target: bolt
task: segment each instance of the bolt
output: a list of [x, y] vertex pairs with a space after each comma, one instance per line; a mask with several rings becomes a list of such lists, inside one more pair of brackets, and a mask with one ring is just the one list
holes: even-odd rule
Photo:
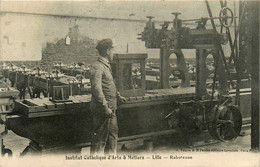
[[172, 12], [174, 13], [170, 13], [175, 16], [175, 19], [179, 18], [178, 17], [178, 15], [182, 14], [178, 12]]
[[155, 17], [152, 16], [146, 16], [149, 20], [150, 21]]

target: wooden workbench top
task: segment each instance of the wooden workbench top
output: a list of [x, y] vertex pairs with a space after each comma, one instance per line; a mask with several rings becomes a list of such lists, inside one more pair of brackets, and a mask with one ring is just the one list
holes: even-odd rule
[[188, 87], [184, 88], [177, 88], [161, 89], [149, 90], [145, 91], [148, 93], [146, 94], [151, 94], [166, 95], [172, 95], [187, 94], [191, 94], [195, 93], [195, 87]]
[[[20, 114], [26, 115], [29, 117], [37, 117], [57, 115], [67, 114], [71, 114], [74, 112], [85, 112], [89, 110], [89, 104], [91, 100], [91, 95], [77, 95], [75, 96], [70, 96], [69, 99], [71, 101], [61, 102], [53, 102], [48, 99], [50, 98], [40, 98], [28, 99], [21, 101], [16, 101], [16, 111], [20, 111]], [[139, 107], [146, 106], [159, 105], [171, 103], [177, 100], [190, 100], [194, 98], [195, 94], [195, 90], [194, 86], [189, 88], [164, 89], [151, 90], [147, 91], [147, 93], [143, 96], [132, 97], [126, 98], [126, 103], [118, 105], [118, 109], [126, 108]]]

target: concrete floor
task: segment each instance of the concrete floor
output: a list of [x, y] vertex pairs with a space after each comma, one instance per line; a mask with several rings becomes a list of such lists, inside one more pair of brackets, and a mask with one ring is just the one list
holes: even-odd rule
[[[133, 140], [135, 141], [122, 142], [118, 143], [118, 154], [144, 154], [148, 152], [153, 154], [158, 153], [162, 153], [185, 152], [224, 152], [250, 152], [250, 146], [251, 139], [250, 130], [251, 132], [250, 126], [242, 129], [244, 136], [240, 136], [235, 140], [231, 142], [217, 142], [213, 140], [209, 143], [199, 142], [195, 142], [194, 147], [188, 147], [184, 144], [183, 139], [179, 136], [174, 134], [172, 135], [158, 137], [153, 139], [153, 143], [147, 143], [154, 146], [152, 147], [144, 147], [144, 143], [145, 143], [143, 139]], [[8, 134], [4, 138], [4, 143], [5, 147], [11, 149], [14, 157], [19, 157], [21, 152], [28, 146], [29, 140], [25, 138], [19, 136], [15, 134], [11, 131], [8, 131]], [[90, 148], [87, 147], [82, 149], [81, 153], [88, 156]], [[0, 132], [4, 132], [4, 126], [0, 124]], [[122, 146], [125, 148], [121, 151]], [[203, 136], [198, 138], [204, 138]]]
[[[171, 166], [184, 167], [252, 167], [260, 167], [260, 154], [259, 153], [250, 152], [250, 143], [251, 137], [250, 133], [251, 129], [248, 127], [241, 129], [245, 136], [240, 136], [235, 140], [231, 142], [216, 142], [213, 144], [205, 145], [201, 145], [197, 143], [197, 147], [187, 147], [179, 135], [173, 134], [171, 135], [158, 137], [153, 139], [153, 149], [148, 151], [144, 146], [144, 140], [140, 139], [123, 143], [124, 142], [118, 142], [118, 155], [114, 158], [121, 157], [121, 159], [99, 160], [87, 160], [85, 157], [90, 157], [90, 148], [88, 147], [82, 149], [81, 154], [70, 153], [35, 157], [27, 156], [23, 158], [19, 158], [20, 153], [24, 150], [29, 143], [29, 140], [18, 136], [9, 130], [8, 134], [4, 137], [4, 143], [6, 147], [12, 149], [13, 153], [13, 159], [8, 158], [0, 159], [0, 167], [4, 166], [11, 167], [21, 166], [30, 167], [40, 166], [43, 167], [52, 167], [63, 166], [61, 167], [74, 166], [82, 167], [89, 166], [96, 166], [100, 164], [103, 166], [121, 166], [128, 167], [132, 166], [167, 167]], [[81, 160], [66, 160], [66, 156], [76, 156], [74, 155], [83, 157]], [[193, 159], [184, 159], [179, 157], [190, 157]], [[123, 156], [127, 156], [127, 160], [123, 160]], [[2, 124], [0, 127], [1, 132], [3, 128]], [[122, 151], [121, 149], [123, 145], [125, 149]], [[135, 158], [129, 160], [129, 156]], [[137, 158], [143, 156], [143, 160]]]

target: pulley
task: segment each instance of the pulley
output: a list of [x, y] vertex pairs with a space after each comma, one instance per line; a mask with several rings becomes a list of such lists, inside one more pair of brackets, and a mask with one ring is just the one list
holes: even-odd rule
[[226, 142], [227, 141], [232, 141], [237, 138], [237, 137], [240, 133], [242, 126], [242, 117], [240, 112], [238, 108], [234, 106], [229, 106], [223, 105], [219, 106], [215, 105], [210, 112], [209, 116], [208, 129], [209, 132], [212, 137], [219, 140]]
[[226, 27], [226, 28], [231, 26], [233, 22], [233, 17], [234, 19], [233, 13], [231, 9], [227, 7], [223, 7], [225, 8], [222, 8], [219, 14], [219, 20], [222, 26]]

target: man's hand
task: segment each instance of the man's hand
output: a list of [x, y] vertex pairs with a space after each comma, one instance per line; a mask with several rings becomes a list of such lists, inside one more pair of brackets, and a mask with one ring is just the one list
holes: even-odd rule
[[112, 116], [113, 112], [109, 107], [105, 112], [105, 113], [110, 119]]
[[126, 103], [126, 98], [122, 96], [118, 96], [119, 104]]

